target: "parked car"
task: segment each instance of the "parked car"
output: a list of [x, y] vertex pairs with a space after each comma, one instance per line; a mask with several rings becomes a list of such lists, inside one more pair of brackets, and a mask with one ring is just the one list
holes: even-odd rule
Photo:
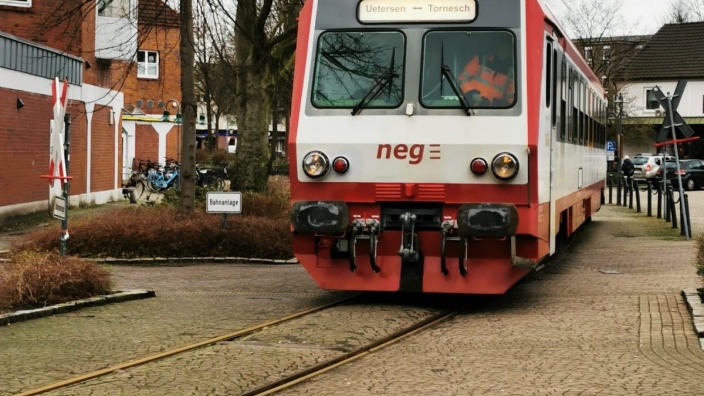
[[645, 154], [636, 154], [632, 160], [634, 167], [634, 179], [638, 181], [644, 181], [651, 180], [656, 177], [662, 164], [663, 158], [667, 161], [673, 161], [676, 159], [671, 156], [666, 156], [655, 154], [643, 153]]
[[[694, 159], [680, 160], [680, 173], [684, 189], [691, 191], [697, 189], [701, 189], [704, 185], [704, 160]], [[677, 170], [677, 163], [673, 161], [669, 161], [665, 163], [666, 178], [675, 188], [679, 188]]]

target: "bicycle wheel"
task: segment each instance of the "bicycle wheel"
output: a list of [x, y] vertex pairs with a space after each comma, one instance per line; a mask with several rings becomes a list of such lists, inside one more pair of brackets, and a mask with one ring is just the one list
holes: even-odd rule
[[148, 178], [145, 183], [148, 191], [151, 193], [159, 192], [161, 189], [156, 185], [154, 181]]
[[212, 175], [205, 175], [203, 181], [203, 187], [207, 188], [209, 190], [214, 190], [218, 191], [222, 190], [222, 189], [224, 185], [224, 180], [216, 176]]
[[174, 178], [174, 179], [168, 186], [167, 188], [171, 187], [177, 190], [180, 190], [180, 181], [181, 176], [179, 175]]
[[135, 196], [138, 201], [141, 198], [144, 193], [145, 189], [147, 189], [145, 181], [139, 180], [135, 183], [134, 189], [135, 187]]

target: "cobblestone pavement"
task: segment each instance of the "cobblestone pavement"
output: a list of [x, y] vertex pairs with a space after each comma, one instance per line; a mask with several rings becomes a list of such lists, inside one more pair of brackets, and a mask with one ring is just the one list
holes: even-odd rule
[[67, 396], [133, 394], [144, 395], [197, 395], [202, 394], [237, 395], [313, 366], [318, 363], [340, 357], [344, 353], [369, 344], [429, 317], [436, 310], [404, 305], [388, 306], [367, 301], [334, 307], [254, 334], [241, 340], [222, 342], [217, 345], [172, 357], [158, 362], [97, 379], [48, 394], [54, 396], [63, 395]]
[[[449, 322], [290, 389], [282, 394], [308, 395], [704, 395], [704, 355], [679, 291], [701, 286], [693, 268], [694, 243], [683, 239], [663, 221], [612, 204], [603, 208], [560, 258], [501, 297], [467, 310]], [[156, 290], [157, 298], [81, 310], [71, 314], [19, 323], [0, 329], [0, 395], [10, 394], [119, 362], [211, 337], [346, 295], [319, 291], [299, 266], [216, 265], [169, 268], [114, 267], [118, 289], [145, 288]], [[395, 307], [390, 304], [373, 315], [355, 311], [327, 321], [312, 321], [303, 327], [321, 332], [321, 338], [303, 342], [301, 337], [284, 333], [252, 336], [243, 343], [223, 343], [149, 366], [118, 372], [59, 394], [114, 395], [229, 395], [247, 387], [252, 377], [267, 378], [333, 356], [381, 327]], [[689, 194], [694, 234], [704, 232], [704, 191]], [[325, 339], [347, 325], [349, 344], [330, 345]], [[409, 307], [418, 316], [424, 314], [415, 303]]]
[[[480, 310], [466, 312], [452, 321], [366, 358], [302, 384], [281, 394], [292, 395], [627, 395], [704, 395], [704, 354], [692, 326], [692, 320], [680, 294], [681, 289], [701, 286], [693, 266], [694, 244], [683, 239], [663, 221], [614, 205], [603, 208], [577, 238], [563, 256], [492, 304]], [[703, 191], [689, 194], [695, 235], [704, 230], [704, 195]]]
[[206, 339], [339, 299], [348, 294], [321, 292], [300, 267], [294, 265], [279, 266], [223, 265], [160, 268], [113, 267], [117, 289], [154, 289], [158, 297], [142, 300], [84, 309], [67, 314], [23, 322], [0, 328], [0, 395], [6, 395], [65, 379], [72, 376]]

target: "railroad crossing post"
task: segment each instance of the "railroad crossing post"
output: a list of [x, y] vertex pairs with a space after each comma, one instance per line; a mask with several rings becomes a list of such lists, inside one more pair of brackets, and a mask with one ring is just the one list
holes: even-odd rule
[[[66, 256], [67, 241], [69, 237], [68, 230], [68, 216], [70, 185], [70, 179], [67, 179], [64, 184], [63, 191], [63, 197], [66, 203], [66, 209], [64, 218], [62, 220], [62, 225], [60, 241], [61, 256]], [[64, 152], [65, 160], [66, 176], [69, 176], [70, 154], [70, 131], [71, 121], [70, 114], [65, 114], [64, 119], [65, 129], [64, 133], [65, 137], [64, 144]]]

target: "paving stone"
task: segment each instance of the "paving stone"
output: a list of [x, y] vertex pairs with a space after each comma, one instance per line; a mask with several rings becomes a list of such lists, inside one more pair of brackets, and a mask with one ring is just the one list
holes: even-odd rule
[[[652, 395], [701, 396], [704, 392], [704, 345], [682, 291], [702, 287], [691, 263], [696, 253], [695, 242], [685, 240], [664, 221], [612, 204], [594, 215], [593, 221], [578, 232], [564, 254], [502, 296], [468, 308], [449, 321], [285, 391], [284, 395], [606, 395], [613, 396]], [[175, 267], [113, 267], [119, 289], [148, 288], [156, 291], [157, 298], [96, 307], [0, 328], [0, 395], [13, 394], [91, 370], [197, 341], [323, 303], [345, 294], [319, 291], [300, 266], [237, 265], [222, 264]], [[301, 332], [282, 332], [276, 337], [257, 335], [247, 345], [223, 343], [152, 366], [121, 371], [96, 381], [92, 387], [77, 387], [48, 395], [129, 395], [200, 394], [221, 395], [238, 394], [252, 386], [255, 379], [276, 378], [281, 372], [335, 355], [340, 351], [307, 343]], [[704, 192], [692, 192], [690, 198], [694, 236], [704, 233]], [[378, 331], [385, 314], [381, 311], [373, 318], [351, 309], [341, 324], [369, 324], [367, 331]], [[306, 328], [318, 335], [318, 344], [331, 335], [332, 323], [312, 320]], [[263, 349], [266, 360], [252, 358], [255, 348]], [[342, 349], [357, 344], [356, 332]], [[617, 275], [602, 274], [600, 270], [619, 271]], [[458, 296], [447, 296], [449, 302], [457, 302]], [[382, 308], [392, 310], [394, 303]]]

